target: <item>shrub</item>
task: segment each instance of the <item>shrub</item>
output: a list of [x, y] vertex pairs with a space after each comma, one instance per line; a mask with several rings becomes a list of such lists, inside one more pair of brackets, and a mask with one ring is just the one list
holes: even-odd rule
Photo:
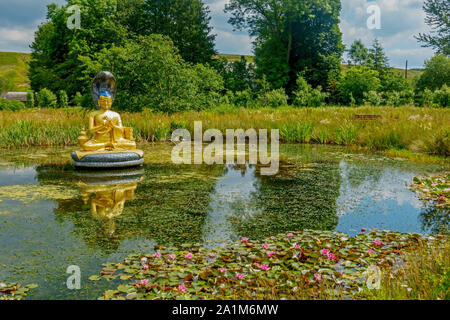
[[15, 100], [9, 100], [1, 98], [0, 99], [0, 110], [4, 110], [15, 111], [22, 110], [26, 108], [25, 104], [19, 101]]
[[416, 100], [418, 105], [424, 107], [432, 107], [434, 104], [433, 100], [434, 98], [434, 94], [430, 89], [426, 88], [425, 89], [424, 91], [417, 94], [416, 96]]
[[319, 86], [315, 89], [313, 89], [302, 76], [297, 77], [297, 89], [293, 93], [295, 97], [294, 100], [294, 105], [302, 107], [307, 106], [315, 107], [319, 107], [325, 104], [325, 101], [329, 94], [322, 92], [322, 88], [323, 87]]
[[60, 90], [57, 95], [58, 107], [63, 108], [67, 107], [68, 105], [68, 97], [65, 91], [64, 90]]
[[5, 92], [7, 92], [13, 90], [15, 86], [13, 80], [7, 77], [2, 77], [4, 76], [0, 77], [0, 93]]
[[33, 108], [35, 105], [34, 93], [32, 92], [28, 92], [27, 94], [27, 98], [26, 105], [28, 108]]
[[435, 103], [439, 106], [444, 107], [449, 107], [450, 105], [450, 87], [449, 87], [446, 85], [444, 85], [441, 89], [437, 90], [434, 92], [433, 101]]
[[414, 102], [415, 95], [413, 90], [411, 89], [407, 89], [400, 92], [401, 105], [404, 105], [413, 104]]
[[77, 107], [81, 107], [83, 104], [83, 97], [80, 92], [77, 92], [73, 98], [72, 101], [72, 105]]
[[285, 92], [284, 88], [280, 88], [263, 93], [258, 97], [258, 104], [261, 106], [266, 107], [270, 107], [274, 108], [287, 105], [288, 101], [288, 97]]
[[57, 103], [57, 97], [49, 90], [45, 88], [43, 89], [41, 89], [37, 95], [37, 98], [38, 106], [43, 107], [55, 107]]
[[400, 106], [402, 101], [400, 93], [396, 91], [391, 91], [393, 92], [387, 92], [386, 95], [386, 101], [388, 105], [395, 106]]
[[433, 91], [439, 89], [444, 85], [450, 86], [450, 57], [446, 57], [445, 55], [437, 55], [426, 62], [426, 66], [424, 70], [417, 83], [416, 90], [419, 91], [423, 91], [427, 88]]
[[374, 106], [378, 106], [382, 105], [384, 101], [383, 96], [383, 94], [376, 91], [370, 90], [372, 91], [366, 92], [364, 94], [364, 103], [367, 104]]
[[364, 102], [364, 93], [367, 93], [371, 91], [377, 91], [380, 87], [380, 81], [378, 77], [379, 76], [378, 72], [364, 66], [358, 66], [352, 68], [345, 72], [341, 80], [338, 84], [338, 90], [340, 94], [341, 99], [343, 103], [347, 104], [351, 103], [351, 96], [354, 99], [356, 104], [359, 105]]

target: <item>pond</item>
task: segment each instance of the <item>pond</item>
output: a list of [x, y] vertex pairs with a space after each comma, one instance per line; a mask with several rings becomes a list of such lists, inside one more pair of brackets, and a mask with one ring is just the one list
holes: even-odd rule
[[[248, 165], [173, 165], [170, 159], [171, 144], [149, 144], [140, 147], [146, 151], [146, 163], [143, 168], [115, 171], [74, 171], [70, 163], [71, 148], [59, 148], [0, 151], [0, 280], [8, 282], [35, 283], [39, 285], [27, 298], [32, 299], [95, 299], [102, 295], [103, 290], [118, 285], [113, 281], [108, 283], [88, 281], [89, 276], [99, 274], [103, 263], [121, 261], [132, 252], [152, 253], [154, 244], [170, 246], [199, 243], [207, 247], [222, 246], [243, 236], [253, 239], [261, 239], [285, 232], [308, 229], [337, 231], [355, 235], [363, 228], [422, 233], [434, 233], [448, 225], [448, 212], [427, 206], [405, 187], [416, 176], [441, 172], [449, 169], [440, 165], [417, 163], [372, 154], [351, 152], [343, 147], [293, 145], [280, 145], [280, 172], [274, 176], [260, 176], [260, 167]], [[79, 266], [82, 274], [81, 290], [69, 290], [65, 284], [69, 275], [65, 272], [70, 265]]]

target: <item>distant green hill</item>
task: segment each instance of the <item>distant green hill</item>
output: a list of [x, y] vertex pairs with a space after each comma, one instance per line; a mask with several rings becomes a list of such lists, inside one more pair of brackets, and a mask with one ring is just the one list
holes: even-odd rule
[[15, 86], [14, 91], [26, 91], [30, 89], [29, 79], [27, 75], [28, 73], [28, 62], [30, 58], [30, 54], [25, 53], [5, 52], [0, 52], [0, 77], [4, 77], [8, 78], [12, 80]]

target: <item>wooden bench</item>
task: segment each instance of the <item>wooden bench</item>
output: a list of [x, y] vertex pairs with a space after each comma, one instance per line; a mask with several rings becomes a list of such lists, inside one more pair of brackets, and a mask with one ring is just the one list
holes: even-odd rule
[[382, 119], [382, 116], [380, 115], [356, 115], [355, 118], [357, 120], [378, 120]]

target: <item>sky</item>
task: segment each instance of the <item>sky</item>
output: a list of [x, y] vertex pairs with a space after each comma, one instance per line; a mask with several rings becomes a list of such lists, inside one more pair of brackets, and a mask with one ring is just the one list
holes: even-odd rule
[[[348, 48], [355, 39], [361, 39], [366, 46], [370, 46], [376, 37], [380, 40], [390, 61], [391, 66], [403, 68], [407, 59], [411, 68], [422, 68], [425, 60], [433, 56], [433, 50], [429, 48], [422, 48], [414, 37], [419, 33], [429, 32], [429, 27], [424, 23], [425, 15], [422, 9], [424, 0], [341, 0], [342, 6], [340, 27], [343, 34], [343, 42]], [[47, 4], [52, 3], [64, 4], [65, 0], [0, 0], [0, 51], [25, 52], [30, 52], [29, 45], [32, 43], [37, 26], [45, 20]], [[230, 0], [204, 0], [211, 12], [211, 24], [216, 35], [216, 49], [220, 53], [252, 55], [252, 40], [245, 31], [236, 32], [228, 22], [229, 15], [223, 12], [224, 6]], [[367, 26], [367, 20], [371, 15], [366, 10], [369, 5], [377, 5], [380, 9], [380, 29], [374, 29], [370, 30]]]

